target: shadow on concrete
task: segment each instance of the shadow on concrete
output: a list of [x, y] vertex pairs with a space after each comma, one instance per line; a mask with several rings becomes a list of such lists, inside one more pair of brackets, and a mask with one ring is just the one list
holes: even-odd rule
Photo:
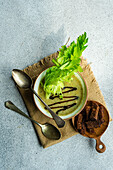
[[45, 57], [53, 53], [58, 51], [61, 46], [65, 44], [68, 38], [66, 36], [64, 29], [64, 25], [62, 25], [57, 32], [52, 32], [48, 35], [46, 37], [43, 41], [41, 47], [41, 56]]

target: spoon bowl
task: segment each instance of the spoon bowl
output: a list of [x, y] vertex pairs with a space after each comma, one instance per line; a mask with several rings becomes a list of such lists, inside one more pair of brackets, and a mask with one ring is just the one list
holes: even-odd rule
[[60, 139], [61, 135], [57, 128], [51, 124], [47, 123], [40, 126], [42, 126], [42, 131], [43, 135], [47, 137], [48, 139], [52, 139], [56, 140]]
[[32, 84], [32, 80], [31, 79], [26, 73], [22, 71], [17, 69], [13, 69], [12, 74], [13, 78], [17, 84], [20, 88], [26, 88], [24, 89], [29, 88], [30, 88]]

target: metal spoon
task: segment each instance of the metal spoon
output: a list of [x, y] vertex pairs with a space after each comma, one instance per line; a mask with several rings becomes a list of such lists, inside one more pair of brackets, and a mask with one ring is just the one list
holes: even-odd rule
[[65, 121], [62, 119], [52, 111], [48, 105], [44, 102], [32, 87], [32, 81], [30, 77], [24, 72], [22, 70], [14, 69], [13, 68], [12, 74], [13, 78], [17, 84], [20, 88], [26, 88], [24, 89], [29, 88], [30, 88], [33, 93], [38, 97], [41, 102], [45, 105], [47, 109], [50, 113], [55, 121], [59, 128], [63, 127], [65, 125]]
[[16, 112], [25, 117], [29, 119], [33, 122], [40, 126], [43, 134], [46, 138], [57, 140], [60, 139], [61, 135], [59, 131], [56, 127], [51, 124], [47, 123], [43, 124], [43, 125], [38, 123], [38, 122], [34, 120], [28, 116], [18, 108], [10, 101], [6, 101], [5, 103], [5, 107]]

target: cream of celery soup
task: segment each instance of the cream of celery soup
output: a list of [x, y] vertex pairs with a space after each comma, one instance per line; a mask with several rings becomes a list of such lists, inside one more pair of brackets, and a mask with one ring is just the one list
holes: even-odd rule
[[[42, 87], [41, 86], [40, 84], [39, 86], [38, 93], [39, 95], [46, 104], [49, 105], [49, 106], [54, 112], [60, 116], [62, 116], [67, 115], [71, 113], [77, 108], [81, 101], [82, 100], [83, 92], [82, 86], [80, 82], [75, 75], [71, 77], [73, 77], [73, 79], [70, 83], [66, 82], [64, 84], [64, 89], [62, 90], [63, 94], [63, 99], [59, 99], [59, 97], [57, 96], [53, 97], [52, 95], [49, 100], [45, 98], [45, 93]], [[45, 109], [45, 107], [40, 101], [40, 105], [42, 105]]]

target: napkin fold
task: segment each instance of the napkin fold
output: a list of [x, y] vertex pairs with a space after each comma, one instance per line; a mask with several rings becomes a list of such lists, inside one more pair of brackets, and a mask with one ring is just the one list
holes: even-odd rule
[[[83, 69], [83, 72], [81, 73], [85, 80], [87, 84], [88, 90], [88, 100], [95, 100], [101, 103], [106, 107], [106, 106], [103, 95], [102, 94], [99, 88], [99, 86], [96, 80], [92, 71], [91, 70], [90, 64], [87, 64], [87, 60], [86, 60], [82, 57], [81, 61], [81, 65]], [[58, 128], [55, 122], [51, 119], [42, 114], [36, 106], [34, 102], [33, 95], [30, 89], [23, 89], [19, 88], [20, 93], [27, 108], [29, 115], [35, 120], [42, 124], [47, 123], [47, 122], [52, 124]], [[72, 125], [72, 124], [71, 120], [67, 120], [64, 122], [66, 122], [64, 127], [59, 129], [61, 133], [61, 138], [58, 140], [52, 140], [48, 139], [42, 134], [41, 129], [39, 126], [34, 123], [34, 126], [36, 130], [36, 132], [43, 147], [46, 148], [52, 145], [62, 141], [77, 134]], [[44, 70], [54, 65], [52, 61], [52, 59], [57, 57], [58, 56], [58, 52], [55, 53], [50, 55], [39, 61], [39, 62], [25, 68], [24, 71], [26, 73], [30, 76], [33, 82], [34, 83], [39, 74]]]

